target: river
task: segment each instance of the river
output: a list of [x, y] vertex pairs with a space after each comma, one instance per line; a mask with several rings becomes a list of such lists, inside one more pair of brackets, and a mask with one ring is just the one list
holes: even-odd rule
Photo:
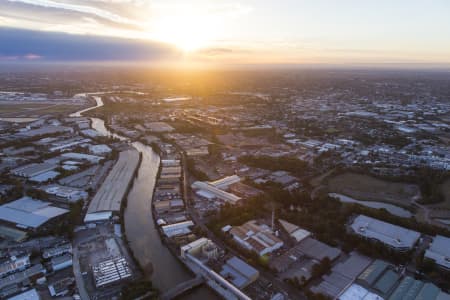
[[[160, 161], [159, 157], [150, 147], [138, 142], [131, 143], [135, 149], [142, 153], [142, 160], [137, 177], [134, 182], [133, 186], [128, 195], [127, 207], [124, 216], [124, 223], [126, 235], [133, 253], [146, 273], [146, 275], [161, 292], [168, 290], [173, 287], [182, 282], [194, 277], [184, 266], [169, 250], [162, 242], [153, 219], [151, 202]], [[221, 299], [207, 287], [202, 286], [186, 294], [179, 298], [188, 300], [201, 299]], [[91, 118], [91, 124], [92, 128], [98, 131], [101, 135], [114, 137], [123, 141], [130, 140], [127, 138], [113, 133], [108, 130], [105, 125], [104, 120], [97, 118]], [[93, 96], [96, 101], [97, 106], [82, 110], [70, 115], [73, 117], [79, 117], [84, 112], [103, 106], [101, 97]]]

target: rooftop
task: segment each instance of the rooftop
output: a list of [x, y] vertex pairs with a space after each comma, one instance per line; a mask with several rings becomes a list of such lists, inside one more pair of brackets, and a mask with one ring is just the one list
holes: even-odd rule
[[450, 269], [450, 238], [439, 235], [435, 237], [434, 236], [433, 241], [430, 245], [429, 249], [425, 253], [425, 257], [435, 261], [435, 263], [447, 269]]
[[364, 237], [377, 240], [392, 247], [401, 249], [405, 248], [408, 249], [412, 248], [419, 238], [421, 233], [411, 230], [395, 225], [385, 222], [363, 215], [359, 215], [353, 222], [351, 226], [355, 233]]

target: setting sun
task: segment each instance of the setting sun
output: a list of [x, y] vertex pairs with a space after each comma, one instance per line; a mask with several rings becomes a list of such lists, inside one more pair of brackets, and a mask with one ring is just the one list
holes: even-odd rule
[[155, 27], [157, 30], [152, 34], [152, 38], [169, 43], [186, 52], [194, 51], [209, 46], [212, 41], [218, 37], [220, 28], [219, 20], [211, 15], [206, 14], [206, 12], [196, 11], [190, 7], [185, 11], [177, 11], [169, 15], [163, 17], [158, 20]]

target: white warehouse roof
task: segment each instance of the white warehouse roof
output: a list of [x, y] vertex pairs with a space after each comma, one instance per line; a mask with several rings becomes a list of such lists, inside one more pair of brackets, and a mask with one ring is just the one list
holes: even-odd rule
[[354, 232], [359, 235], [370, 239], [374, 239], [379, 241], [394, 248], [401, 249], [411, 249], [420, 237], [420, 233], [415, 231], [385, 222], [363, 215], [359, 215], [353, 222], [351, 226]]
[[68, 210], [52, 206], [47, 202], [33, 199], [29, 197], [24, 197], [14, 201], [0, 206], [0, 220], [16, 224], [23, 227], [37, 228], [51, 219], [66, 213], [68, 212]]
[[430, 245], [429, 249], [425, 253], [425, 257], [432, 260], [437, 264], [447, 269], [450, 269], [450, 238], [445, 237], [438, 235], [433, 238], [433, 242]]

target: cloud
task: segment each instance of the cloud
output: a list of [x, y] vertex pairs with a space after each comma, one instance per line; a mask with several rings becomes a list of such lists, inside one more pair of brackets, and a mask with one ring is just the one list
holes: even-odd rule
[[67, 34], [4, 28], [0, 28], [0, 60], [7, 60], [71, 61], [156, 61], [173, 60], [180, 57], [180, 53], [171, 46], [162, 43], [116, 38]]
[[220, 55], [229, 54], [233, 52], [233, 50], [228, 48], [205, 48], [207, 49], [202, 49], [198, 51], [197, 50], [197, 54], [209, 56], [216, 56]]

